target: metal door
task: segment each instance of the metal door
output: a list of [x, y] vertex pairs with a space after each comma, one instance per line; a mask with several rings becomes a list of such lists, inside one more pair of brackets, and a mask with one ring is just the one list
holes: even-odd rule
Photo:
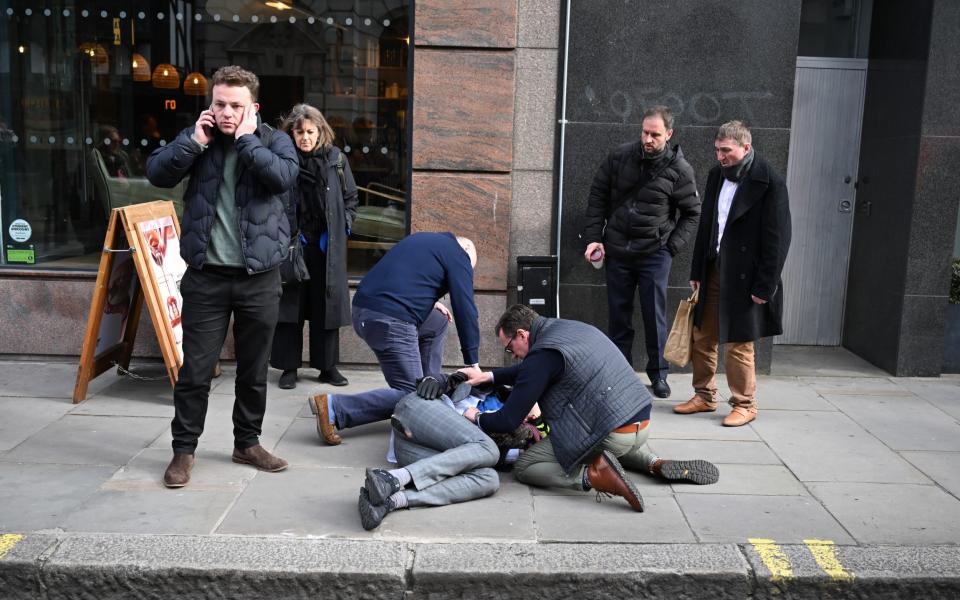
[[780, 344], [817, 345], [840, 345], [853, 221], [867, 61], [859, 59], [816, 58], [798, 57], [797, 63], [787, 178], [793, 227], [792, 242], [784, 270], [784, 333], [774, 341]]

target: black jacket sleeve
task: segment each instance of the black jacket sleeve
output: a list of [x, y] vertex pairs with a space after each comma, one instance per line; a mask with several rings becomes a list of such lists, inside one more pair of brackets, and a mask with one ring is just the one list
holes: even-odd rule
[[607, 219], [611, 204], [611, 178], [613, 170], [613, 155], [609, 154], [601, 164], [596, 173], [590, 189], [584, 221], [583, 236], [585, 244], [597, 242], [602, 242], [603, 228]]
[[196, 160], [204, 151], [202, 146], [192, 139], [193, 127], [189, 127], [181, 132], [173, 142], [157, 149], [147, 158], [146, 167], [147, 178], [153, 186], [163, 188], [171, 188], [177, 185], [191, 170]]
[[[480, 414], [479, 425], [486, 433], [508, 433], [514, 431], [523, 421], [533, 407], [541, 398], [550, 386], [564, 373], [564, 359], [559, 351], [549, 349], [530, 352], [518, 368], [514, 387], [504, 405], [498, 412]], [[497, 383], [506, 383], [504, 380]]]
[[700, 200], [696, 187], [693, 169], [685, 161], [678, 170], [680, 175], [675, 185], [670, 198], [671, 205], [676, 207], [679, 214], [676, 224], [667, 242], [667, 249], [671, 255], [675, 256], [697, 231], [701, 209]]
[[236, 142], [238, 157], [245, 167], [253, 172], [256, 179], [273, 194], [279, 194], [293, 188], [296, 182], [299, 171], [299, 163], [295, 148], [289, 135], [282, 132], [274, 132], [269, 141], [269, 147], [263, 145], [260, 138], [253, 134], [242, 135]]
[[771, 182], [769, 190], [762, 202], [761, 230], [759, 250], [759, 255], [753, 287], [751, 294], [765, 300], [772, 299], [777, 290], [791, 240], [791, 219], [787, 189], [784, 180], [778, 177]]

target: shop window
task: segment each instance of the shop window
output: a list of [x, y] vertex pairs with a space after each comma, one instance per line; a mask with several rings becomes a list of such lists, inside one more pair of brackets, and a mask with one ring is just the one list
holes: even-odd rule
[[409, 186], [410, 1], [406, 0], [286, 0], [282, 2], [212, 0], [193, 2], [7, 2], [0, 13], [0, 221], [3, 243], [0, 267], [12, 269], [96, 269], [109, 213], [114, 207], [160, 199], [172, 201], [180, 213], [186, 180], [173, 190], [151, 186], [144, 176], [147, 156], [193, 123], [210, 101], [210, 76], [220, 66], [238, 63], [260, 77], [261, 118], [274, 126], [295, 103], [306, 102], [320, 109], [336, 132], [336, 143], [346, 154], [360, 190], [360, 209], [349, 245], [348, 272], [361, 275], [407, 231]]

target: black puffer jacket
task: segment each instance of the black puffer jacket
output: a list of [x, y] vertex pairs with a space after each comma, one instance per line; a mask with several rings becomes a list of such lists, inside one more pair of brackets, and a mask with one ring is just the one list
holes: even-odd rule
[[[290, 237], [290, 229], [284, 206], [287, 192], [296, 184], [299, 167], [295, 147], [287, 134], [260, 123], [258, 115], [258, 128], [254, 134], [241, 136], [236, 142], [238, 180], [235, 196], [239, 211], [240, 235], [246, 269], [250, 274], [266, 271], [279, 265], [286, 255]], [[218, 190], [222, 175], [224, 158], [223, 134], [217, 130], [214, 138], [205, 151], [191, 136], [195, 127], [191, 126], [181, 132], [173, 142], [154, 151], [147, 159], [146, 172], [149, 182], [158, 187], [174, 187], [187, 175], [190, 179], [184, 197], [184, 211], [181, 226], [181, 256], [190, 267], [201, 268], [206, 260], [210, 233], [215, 219]], [[261, 142], [262, 138], [267, 140], [266, 146]]]
[[586, 213], [583, 237], [586, 243], [603, 242], [606, 253], [612, 257], [635, 258], [653, 253], [664, 247], [674, 256], [694, 234], [698, 224], [700, 208], [693, 169], [684, 159], [679, 147], [667, 148], [659, 159], [643, 162], [643, 148], [640, 140], [619, 146], [609, 154], [596, 173], [590, 192]]

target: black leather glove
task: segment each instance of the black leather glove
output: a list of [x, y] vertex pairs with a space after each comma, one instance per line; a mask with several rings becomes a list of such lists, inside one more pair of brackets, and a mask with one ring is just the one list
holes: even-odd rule
[[440, 381], [431, 376], [426, 376], [416, 381], [416, 391], [417, 395], [424, 399], [431, 400], [439, 398], [443, 390]]
[[444, 393], [448, 395], [452, 394], [460, 384], [466, 382], [468, 378], [466, 374], [458, 371], [451, 374], [447, 377], [447, 385]]

